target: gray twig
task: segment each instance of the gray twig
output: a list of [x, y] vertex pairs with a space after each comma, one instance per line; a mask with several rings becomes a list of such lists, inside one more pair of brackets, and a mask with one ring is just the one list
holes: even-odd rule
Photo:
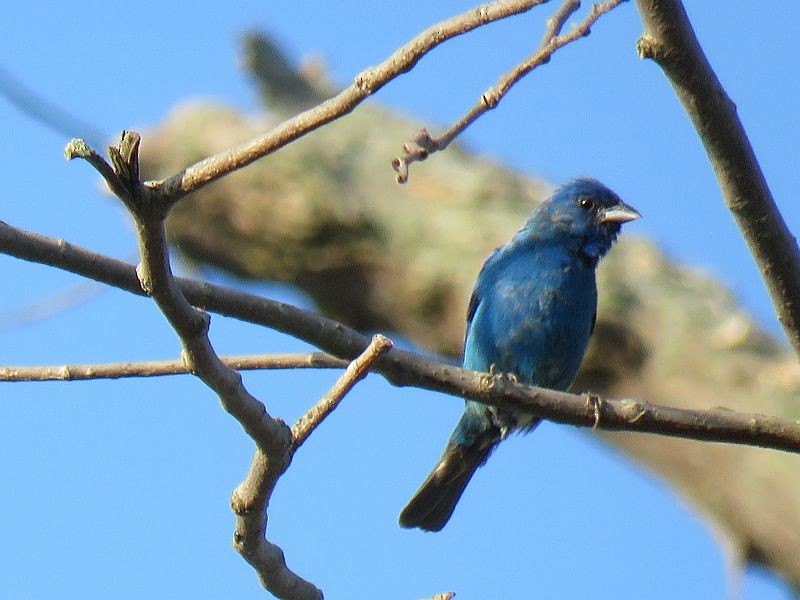
[[[0, 366], [0, 381], [68, 381], [141, 377], [152, 377], [185, 374], [190, 374], [190, 370], [182, 360], [128, 362], [31, 366]], [[236, 356], [221, 356], [220, 360], [227, 366], [238, 371], [250, 370], [297, 369], [329, 369], [344, 368], [348, 366], [348, 362], [322, 352], [306, 353], [248, 355]]]
[[586, 18], [570, 32], [563, 35], [559, 35], [566, 21], [580, 6], [580, 2], [576, 0], [566, 0], [548, 21], [544, 37], [537, 51], [504, 75], [497, 84], [484, 92], [477, 103], [457, 122], [440, 135], [433, 137], [424, 127], [408, 142], [403, 146], [403, 155], [395, 157], [392, 161], [392, 167], [397, 172], [396, 179], [398, 183], [404, 183], [408, 180], [409, 168], [412, 163], [425, 160], [432, 154], [446, 149], [452, 141], [484, 114], [495, 108], [513, 86], [537, 67], [548, 62], [557, 50], [589, 34], [592, 26], [602, 16], [626, 0], [611, 0], [602, 4], [594, 4]]

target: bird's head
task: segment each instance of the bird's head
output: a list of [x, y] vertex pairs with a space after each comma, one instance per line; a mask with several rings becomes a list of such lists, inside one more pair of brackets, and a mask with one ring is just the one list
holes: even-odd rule
[[529, 235], [537, 239], [547, 238], [573, 246], [588, 260], [596, 262], [609, 250], [620, 230], [621, 224], [641, 217], [637, 210], [626, 204], [611, 190], [596, 180], [588, 178], [579, 178], [570, 181], [558, 189], [534, 211], [523, 229]]

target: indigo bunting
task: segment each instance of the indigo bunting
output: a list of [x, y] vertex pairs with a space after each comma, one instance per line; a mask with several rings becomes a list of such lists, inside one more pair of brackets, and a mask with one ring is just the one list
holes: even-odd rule
[[[507, 374], [526, 384], [566, 391], [575, 378], [595, 323], [597, 298], [595, 270], [599, 261], [611, 247], [624, 223], [641, 217], [636, 210], [622, 202], [616, 194], [596, 180], [580, 177], [561, 187], [534, 210], [523, 226], [507, 244], [495, 250], [485, 262], [478, 276], [469, 305], [463, 356], [463, 367], [478, 371]], [[441, 530], [450, 518], [465, 488], [477, 469], [484, 464], [497, 444], [513, 431], [530, 432], [540, 421], [524, 413], [496, 408], [467, 400], [463, 415], [454, 430], [438, 463], [399, 516], [400, 526], [431, 531]]]

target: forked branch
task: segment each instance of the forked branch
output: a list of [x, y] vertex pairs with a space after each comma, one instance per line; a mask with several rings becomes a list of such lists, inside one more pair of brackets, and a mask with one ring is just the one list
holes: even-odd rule
[[392, 161], [392, 167], [397, 172], [396, 179], [398, 183], [405, 183], [408, 179], [410, 165], [414, 162], [423, 161], [432, 154], [446, 149], [452, 141], [484, 114], [497, 106], [514, 85], [539, 66], [546, 64], [557, 50], [589, 34], [594, 23], [604, 14], [615, 8], [626, 0], [613, 0], [600, 4], [593, 4], [589, 13], [583, 21], [566, 34], [560, 35], [561, 30], [570, 16], [581, 7], [578, 0], [566, 0], [548, 21], [544, 37], [537, 51], [500, 78], [498, 83], [484, 92], [477, 103], [457, 122], [438, 136], [433, 136], [424, 128], [403, 146], [403, 155], [395, 157]]
[[290, 463], [294, 450], [292, 432], [282, 420], [270, 416], [264, 405], [247, 391], [238, 372], [225, 364], [216, 353], [208, 336], [210, 316], [190, 304], [171, 270], [164, 220], [169, 207], [158, 194], [144, 186], [139, 179], [138, 151], [139, 135], [124, 131], [119, 146], [109, 148], [113, 168], [94, 151], [77, 142], [70, 142], [67, 156], [85, 158], [97, 169], [128, 208], [135, 222], [141, 261], [136, 270], [139, 287], [153, 299], [181, 340], [183, 361], [188, 369], [216, 392], [224, 409], [237, 419], [247, 434], [255, 441], [257, 448], [248, 477], [234, 492], [232, 504], [238, 519], [233, 544], [246, 560], [255, 567], [264, 586], [277, 597], [296, 600], [320, 600], [323, 592], [289, 569], [280, 548], [265, 539], [266, 502], [278, 479]]
[[[395, 385], [419, 387], [475, 400], [489, 404], [529, 411], [537, 416], [557, 422], [608, 430], [621, 430], [689, 438], [701, 441], [737, 443], [800, 453], [800, 421], [725, 410], [686, 410], [659, 406], [636, 400], [588, 400], [584, 396], [494, 381], [485, 375], [434, 361], [417, 354], [394, 348], [376, 362], [372, 368]], [[177, 283], [189, 302], [195, 306], [244, 321], [268, 327], [305, 341], [337, 357], [350, 360], [368, 348], [369, 340], [349, 327], [315, 313], [265, 298], [207, 283], [177, 278]], [[143, 296], [132, 265], [57, 240], [20, 230], [0, 222], [0, 252], [70, 271]]]
[[266, 540], [267, 509], [271, 495], [279, 478], [288, 467], [295, 453], [311, 433], [338, 404], [354, 385], [364, 377], [375, 360], [392, 346], [391, 341], [382, 336], [375, 336], [364, 352], [354, 360], [327, 393], [292, 429], [292, 444], [283, 460], [274, 460], [260, 449], [256, 451], [247, 476], [232, 494], [231, 505], [236, 517], [236, 527], [234, 537], [234, 547], [255, 569], [264, 587], [283, 598], [313, 598], [317, 590], [298, 577], [286, 567], [282, 549]]
[[487, 3], [435, 24], [417, 35], [376, 66], [367, 69], [356, 76], [352, 84], [332, 98], [282, 123], [267, 133], [233, 148], [204, 159], [163, 181], [148, 182], [146, 187], [158, 191], [167, 204], [173, 203], [188, 194], [287, 145], [314, 130], [351, 112], [354, 108], [389, 82], [412, 69], [418, 61], [434, 48], [448, 40], [490, 23], [526, 12], [549, 0], [500, 0]]

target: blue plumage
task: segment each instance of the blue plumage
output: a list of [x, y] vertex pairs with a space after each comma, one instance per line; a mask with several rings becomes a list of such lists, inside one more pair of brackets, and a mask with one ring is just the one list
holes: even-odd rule
[[[562, 390], [570, 386], [578, 370], [594, 325], [597, 300], [595, 269], [599, 260], [611, 247], [623, 223], [640, 217], [639, 213], [625, 204], [610, 190], [594, 179], [575, 179], [563, 186], [534, 210], [524, 225], [507, 244], [494, 251], [484, 264], [476, 282], [468, 312], [463, 361], [464, 368], [511, 374], [523, 383]], [[446, 524], [472, 475], [486, 460], [499, 441], [515, 430], [531, 431], [539, 422], [526, 415], [467, 401], [465, 411], [451, 436], [439, 462], [400, 515], [400, 526], [438, 531]]]

